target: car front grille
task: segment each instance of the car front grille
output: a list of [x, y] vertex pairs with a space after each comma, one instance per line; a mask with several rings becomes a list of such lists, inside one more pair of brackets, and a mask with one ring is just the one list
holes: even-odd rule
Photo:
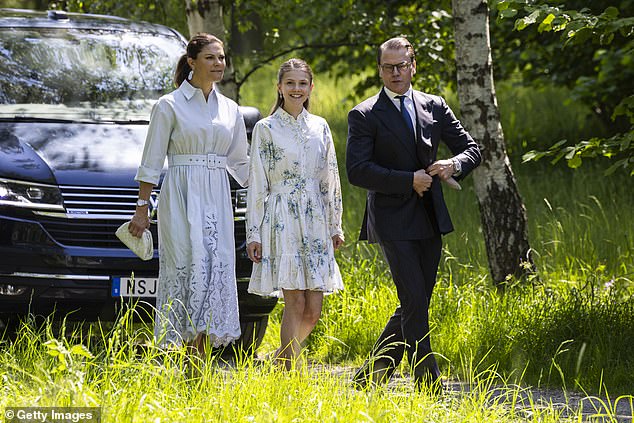
[[[115, 235], [115, 230], [124, 222], [120, 220], [104, 219], [67, 219], [61, 218], [49, 217], [40, 221], [46, 231], [59, 243], [63, 245], [70, 246], [90, 247], [99, 248], [126, 248]], [[154, 242], [156, 249], [158, 240], [156, 225], [151, 225], [150, 229], [152, 233]]]
[[[102, 187], [60, 186], [66, 213], [42, 213], [39, 220], [43, 227], [55, 241], [63, 245], [70, 246], [105, 248], [124, 248], [122, 243], [115, 237], [115, 232], [119, 225], [130, 219], [134, 213], [136, 200], [138, 193], [138, 188]], [[158, 240], [156, 229], [156, 225], [150, 225], [156, 247]]]
[[85, 216], [107, 216], [112, 219], [128, 220], [134, 213], [135, 207], [135, 203], [138, 193], [138, 188], [85, 187], [67, 186], [60, 186], [61, 191], [65, 207], [68, 215]]
[[[125, 248], [115, 235], [116, 229], [124, 222], [130, 219], [134, 213], [138, 192], [137, 188], [92, 187], [60, 186], [66, 213], [39, 213], [39, 222], [55, 241], [63, 245], [70, 246], [104, 248]], [[244, 224], [237, 224], [236, 239], [242, 240], [236, 244], [244, 244]], [[158, 241], [157, 228], [156, 223], [150, 226], [156, 249]], [[158, 192], [152, 193], [151, 211], [158, 200]], [[232, 204], [235, 204], [235, 191], [232, 191]], [[151, 214], [153, 220], [157, 214]]]

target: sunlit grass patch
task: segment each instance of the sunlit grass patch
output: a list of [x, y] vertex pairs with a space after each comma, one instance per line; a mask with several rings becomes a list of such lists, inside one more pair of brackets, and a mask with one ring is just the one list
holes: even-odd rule
[[[358, 391], [350, 384], [349, 369], [310, 360], [301, 370], [285, 372], [271, 362], [248, 357], [230, 365], [215, 357], [195, 358], [185, 349], [161, 349], [150, 344], [139, 350], [134, 339], [123, 339], [118, 351], [106, 349], [107, 339], [89, 341], [81, 336], [70, 336], [64, 339], [48, 338], [46, 329], [32, 337], [30, 342], [21, 338], [0, 353], [0, 377], [3, 382], [0, 406], [101, 406], [103, 421], [140, 422], [225, 422], [229, 421], [248, 422], [400, 422], [423, 421], [452, 422], [513, 422], [517, 421], [552, 422], [577, 419], [589, 409], [548, 402], [528, 389], [504, 379], [493, 365], [485, 369], [480, 362], [465, 362], [462, 367], [469, 370], [462, 381], [448, 380], [446, 392], [440, 397], [413, 390], [408, 382]], [[620, 408], [617, 401], [603, 398], [596, 410], [606, 416], [614, 416]], [[55, 351], [65, 357], [65, 366], [60, 367], [60, 357], [50, 351]], [[101, 345], [89, 352], [86, 344]], [[618, 401], [631, 401], [631, 397], [623, 396]], [[133, 354], [121, 354], [121, 351], [137, 351]], [[30, 365], [21, 359], [30, 356]]]

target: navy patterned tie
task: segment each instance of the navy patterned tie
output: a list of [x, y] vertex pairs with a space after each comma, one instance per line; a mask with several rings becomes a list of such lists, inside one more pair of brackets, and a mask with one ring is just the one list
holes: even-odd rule
[[408, 112], [406, 107], [404, 101], [406, 97], [405, 95], [398, 95], [400, 96], [396, 96], [400, 101], [400, 108], [401, 114], [407, 125], [407, 126], [413, 135], [415, 135], [415, 133], [412, 121], [409, 113]]

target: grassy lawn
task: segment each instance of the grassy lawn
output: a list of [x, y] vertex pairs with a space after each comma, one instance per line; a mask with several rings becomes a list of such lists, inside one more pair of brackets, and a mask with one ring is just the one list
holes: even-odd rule
[[[510, 279], [503, 289], [494, 288], [489, 277], [477, 204], [470, 178], [463, 186], [463, 191], [445, 193], [457, 231], [445, 237], [444, 254], [431, 307], [432, 342], [444, 375], [452, 385], [467, 384], [470, 390], [453, 390], [439, 399], [424, 392], [416, 393], [408, 382], [360, 392], [349, 385], [349, 370], [361, 363], [398, 302], [385, 262], [375, 247], [356, 242], [366, 194], [348, 184], [344, 168], [347, 111], [353, 104], [342, 97], [348, 92], [345, 84], [317, 78], [311, 110], [327, 118], [335, 136], [344, 194], [346, 245], [337, 255], [347, 290], [326, 299], [322, 318], [306, 347], [305, 359], [312, 364], [303, 370], [282, 373], [266, 361], [244, 357], [231, 369], [209, 357], [204, 360], [191, 357], [185, 350], [162, 351], [149, 341], [139, 347], [139, 340], [147, 336], [148, 329], [132, 325], [124, 318], [103, 334], [95, 325], [87, 332], [56, 338], [47, 327], [36, 329], [27, 324], [16, 342], [0, 349], [0, 406], [98, 406], [107, 422], [420, 422], [551, 422], [583, 420], [581, 411], [530, 401], [516, 404], [527, 386], [579, 392], [604, 398], [604, 421], [617, 421], [616, 405], [634, 401], [634, 198], [631, 178], [623, 175], [603, 176], [601, 166], [585, 166], [577, 171], [544, 163], [521, 164], [518, 157], [511, 157], [530, 222], [530, 240], [539, 276], [525, 283]], [[242, 103], [258, 106], [265, 115], [275, 97], [274, 76], [270, 71], [261, 74], [255, 86], [244, 88]], [[277, 347], [281, 312], [280, 305], [273, 314], [259, 355], [264, 355]], [[517, 120], [508, 125], [517, 129]]]

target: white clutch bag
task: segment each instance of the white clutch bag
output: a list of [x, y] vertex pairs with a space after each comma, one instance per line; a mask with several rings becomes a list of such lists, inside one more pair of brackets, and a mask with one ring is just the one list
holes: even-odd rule
[[123, 244], [124, 244], [141, 259], [146, 261], [152, 259], [154, 250], [153, 245], [152, 233], [147, 229], [145, 229], [141, 237], [137, 238], [130, 233], [128, 229], [129, 222], [125, 222], [116, 230], [115, 234]]

